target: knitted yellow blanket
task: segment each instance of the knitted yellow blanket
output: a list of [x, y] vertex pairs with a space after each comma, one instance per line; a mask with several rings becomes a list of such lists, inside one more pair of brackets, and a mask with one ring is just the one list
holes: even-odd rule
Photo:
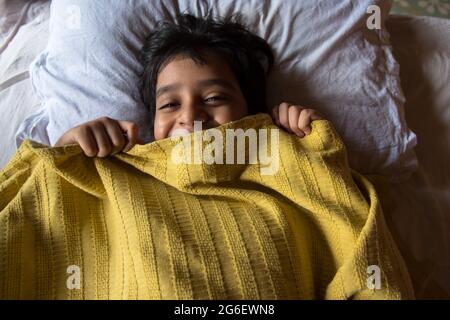
[[[43, 299], [345, 299], [413, 299], [409, 275], [387, 228], [373, 187], [366, 179], [349, 169], [344, 145], [328, 121], [314, 121], [311, 135], [302, 139], [276, 129], [269, 116], [260, 114], [219, 127], [216, 131], [224, 134], [235, 129], [267, 131], [268, 143], [267, 154], [279, 155], [275, 170], [264, 172], [261, 154], [249, 154], [245, 160], [251, 164], [220, 164], [220, 147], [212, 154], [216, 162], [205, 156], [200, 163], [174, 162], [173, 154], [178, 154], [182, 160], [189, 148], [174, 151], [186, 137], [176, 137], [133, 148], [130, 152], [102, 159], [86, 157], [78, 145], [52, 148], [30, 141], [25, 141], [8, 165], [0, 174], [0, 298]], [[190, 135], [197, 137], [208, 130]], [[223, 153], [233, 151], [224, 147]], [[209, 145], [204, 140], [200, 147]]]

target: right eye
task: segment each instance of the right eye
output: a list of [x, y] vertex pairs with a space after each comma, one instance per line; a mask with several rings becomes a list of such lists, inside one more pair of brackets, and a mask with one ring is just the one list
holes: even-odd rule
[[170, 103], [166, 104], [160, 107], [159, 110], [173, 108], [180, 105], [178, 104], [180, 103]]

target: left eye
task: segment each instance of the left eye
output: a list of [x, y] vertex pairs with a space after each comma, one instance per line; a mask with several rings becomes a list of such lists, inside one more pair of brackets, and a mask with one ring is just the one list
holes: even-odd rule
[[219, 96], [215, 96], [213, 97], [212, 97], [205, 99], [205, 102], [216, 102], [222, 100], [223, 100], [223, 98]]

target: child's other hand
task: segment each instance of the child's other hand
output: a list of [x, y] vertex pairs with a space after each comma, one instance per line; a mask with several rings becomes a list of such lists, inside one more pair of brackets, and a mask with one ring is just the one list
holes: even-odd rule
[[60, 138], [56, 143], [55, 147], [78, 143], [88, 157], [104, 157], [118, 153], [121, 151], [126, 152], [133, 148], [135, 144], [142, 144], [143, 142], [139, 137], [139, 132], [138, 127], [134, 122], [116, 120], [106, 117], [102, 117], [70, 129], [64, 134]]
[[315, 120], [320, 120], [324, 118], [315, 110], [302, 107], [303, 106], [289, 104], [289, 103], [284, 102], [279, 105], [275, 106], [272, 111], [272, 116], [276, 125], [283, 128], [290, 133], [296, 134], [298, 136], [302, 138], [307, 135], [311, 134], [311, 122]]

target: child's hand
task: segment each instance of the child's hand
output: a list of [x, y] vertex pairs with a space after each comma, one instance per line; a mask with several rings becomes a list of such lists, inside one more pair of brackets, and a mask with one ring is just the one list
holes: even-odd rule
[[292, 105], [288, 103], [284, 102], [279, 105], [275, 106], [272, 112], [272, 116], [276, 125], [283, 128], [290, 133], [296, 134], [298, 136], [302, 138], [306, 135], [310, 134], [312, 129], [310, 125], [312, 121], [324, 119], [317, 111], [312, 109], [308, 109], [297, 105]]
[[127, 121], [122, 121], [111, 119], [107, 117], [102, 117], [70, 129], [56, 142], [55, 147], [78, 143], [88, 157], [105, 157], [109, 155], [113, 155], [121, 151], [126, 152], [133, 148], [135, 144], [142, 144], [143, 142], [139, 137], [138, 127], [135, 123]]

